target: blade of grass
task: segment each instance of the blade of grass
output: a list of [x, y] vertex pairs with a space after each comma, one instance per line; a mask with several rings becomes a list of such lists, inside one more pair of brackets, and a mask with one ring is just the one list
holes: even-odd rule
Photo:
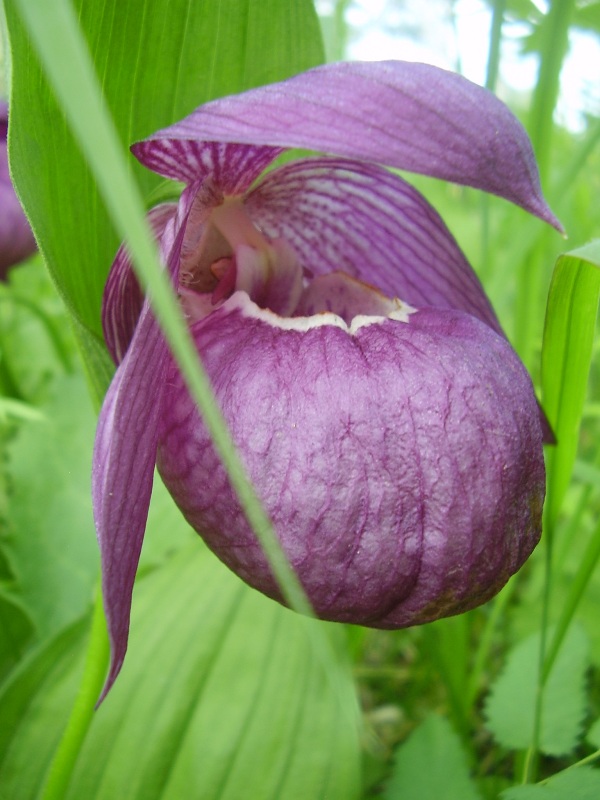
[[595, 329], [600, 286], [600, 241], [559, 257], [556, 265], [548, 299], [542, 356], [542, 378], [544, 407], [559, 443], [548, 455], [548, 492], [545, 513], [545, 576], [542, 609], [539, 677], [536, 692], [535, 725], [523, 770], [522, 783], [535, 781], [538, 759], [543, 693], [553, 663], [588, 579], [588, 572], [596, 562], [596, 550], [600, 545], [593, 537], [581, 564], [579, 573], [561, 617], [559, 629], [548, 652], [547, 637], [552, 580], [553, 533], [564, 495], [571, 477], [577, 449], [579, 428], [585, 397]]
[[[569, 27], [575, 7], [575, 0], [553, 0], [542, 22], [541, 33], [540, 65], [529, 116], [528, 128], [536, 156], [542, 185], [546, 184], [550, 171], [554, 125], [553, 118], [559, 92], [561, 68], [568, 49]], [[545, 233], [541, 238], [540, 246], [528, 254], [524, 253], [519, 265], [518, 290], [516, 308], [515, 345], [527, 365], [531, 363], [541, 321], [542, 305], [542, 289], [546, 273], [544, 267], [544, 244], [551, 234]]]

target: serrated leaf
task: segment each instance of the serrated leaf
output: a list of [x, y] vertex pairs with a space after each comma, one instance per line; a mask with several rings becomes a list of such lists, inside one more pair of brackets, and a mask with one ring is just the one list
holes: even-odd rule
[[[588, 664], [588, 639], [580, 628], [572, 626], [565, 638], [561, 649], [555, 661], [544, 691], [542, 707], [540, 738], [540, 751], [557, 757], [571, 752], [578, 743], [586, 713], [585, 674]], [[518, 645], [510, 652], [504, 669], [492, 687], [485, 706], [486, 725], [498, 743], [510, 749], [526, 749], [531, 743], [534, 728], [535, 704], [539, 666], [540, 634], [535, 634]]]
[[397, 749], [393, 773], [384, 795], [385, 800], [423, 800], [427, 798], [444, 798], [444, 800], [478, 800], [481, 796], [470, 776], [466, 757], [458, 737], [447, 720], [433, 713], [414, 731], [406, 742]]
[[[359, 754], [354, 687], [342, 653], [332, 685], [308, 645], [306, 625], [320, 624], [300, 617], [243, 585], [197, 541], [137, 583], [130, 651], [122, 673], [111, 694], [96, 713], [76, 765], [66, 800], [177, 800], [194, 797], [203, 800], [274, 799], [299, 800], [318, 798], [349, 800], [357, 797], [359, 786]], [[63, 684], [68, 679], [71, 699], [76, 690], [78, 666], [83, 643], [81, 635], [67, 643], [59, 638], [36, 659], [20, 670], [0, 697], [0, 717], [11, 725], [0, 736], [0, 780], [7, 797], [36, 798], [64, 717], [56, 706], [69, 707]], [[341, 626], [325, 626], [335, 636], [344, 635]]]
[[600, 771], [589, 767], [579, 767], [563, 771], [542, 784], [513, 787], [501, 793], [502, 800], [596, 800], [600, 795]]

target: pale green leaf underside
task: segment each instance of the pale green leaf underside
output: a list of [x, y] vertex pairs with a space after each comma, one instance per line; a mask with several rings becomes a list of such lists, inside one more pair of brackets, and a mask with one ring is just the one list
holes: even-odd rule
[[[585, 674], [588, 663], [588, 640], [580, 628], [572, 626], [555, 661], [545, 688], [542, 706], [540, 742], [540, 750], [545, 754], [558, 756], [568, 754], [578, 743], [586, 713], [585, 684]], [[536, 694], [539, 665], [540, 636], [536, 634], [528, 638], [512, 650], [503, 671], [492, 687], [485, 709], [487, 726], [498, 743], [507, 748], [525, 750], [531, 743], [534, 725]]]
[[[346, 702], [343, 709], [307, 640], [306, 624], [322, 625], [335, 637], [343, 634], [343, 628], [307, 621], [241, 584], [197, 541], [139, 582], [134, 605], [130, 651], [123, 672], [110, 696], [96, 714], [77, 763], [67, 799], [106, 800], [180, 800], [184, 797], [220, 800], [241, 798], [301, 800], [324, 797], [342, 800], [356, 798], [360, 782], [355, 697], [351, 677], [341, 658], [335, 679]], [[24, 800], [35, 797], [64, 715], [62, 711], [75, 690], [83, 637], [67, 633], [65, 642], [53, 641], [42, 655], [17, 674], [0, 699], [0, 715], [11, 722], [10, 735], [0, 736], [0, 782], [8, 794]], [[36, 770], [27, 769], [27, 759], [36, 751]]]

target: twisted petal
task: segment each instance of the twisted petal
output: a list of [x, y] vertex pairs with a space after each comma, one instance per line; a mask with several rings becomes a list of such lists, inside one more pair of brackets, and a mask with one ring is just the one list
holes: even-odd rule
[[[544, 470], [539, 419], [529, 376], [506, 341], [473, 317], [456, 311], [423, 310], [410, 315], [407, 322], [381, 319], [353, 330], [332, 315], [283, 321], [259, 309], [240, 292], [191, 329], [237, 445], [285, 549], [318, 614], [327, 619], [387, 627], [409, 626], [470, 608], [490, 598], [523, 563], [539, 539], [544, 488]], [[246, 522], [237, 499], [176, 368], [170, 371], [158, 455], [159, 472], [187, 519], [226, 564], [251, 585], [279, 600], [281, 595], [258, 542]]]
[[315, 158], [295, 162], [270, 172], [246, 198], [245, 205], [253, 219], [268, 236], [284, 238], [294, 249], [302, 264], [316, 275], [339, 270], [378, 287], [386, 296], [396, 296], [416, 307], [453, 308], [471, 313], [501, 333], [501, 327], [477, 277], [439, 215], [420, 193], [398, 176], [381, 167], [354, 161]]
[[[132, 590], [142, 545], [152, 487], [163, 395], [170, 353], [147, 300], [143, 304], [131, 341], [123, 344], [126, 352], [106, 395], [99, 418], [93, 456], [92, 487], [94, 515], [102, 561], [103, 593], [111, 650], [111, 667], [102, 695], [104, 697], [117, 677], [124, 659], [127, 646]], [[176, 214], [170, 218], [163, 230], [161, 242], [162, 257], [171, 273], [177, 275], [185, 224], [193, 199], [193, 193], [188, 192], [183, 195]], [[130, 267], [124, 260], [115, 285], [136, 292], [131, 279], [123, 277]], [[117, 308], [130, 308], [131, 304], [123, 290], [112, 296]]]
[[306, 72], [285, 81], [207, 103], [180, 121], [132, 147], [135, 155], [147, 166], [167, 176], [190, 182], [207, 174], [207, 159], [214, 164], [213, 143], [232, 144], [228, 151], [228, 181], [233, 180], [233, 153], [273, 158], [273, 148], [297, 147], [379, 163], [475, 187], [504, 197], [561, 229], [541, 194], [536, 163], [527, 134], [515, 116], [493, 94], [458, 75], [425, 64], [392, 61], [330, 64]]

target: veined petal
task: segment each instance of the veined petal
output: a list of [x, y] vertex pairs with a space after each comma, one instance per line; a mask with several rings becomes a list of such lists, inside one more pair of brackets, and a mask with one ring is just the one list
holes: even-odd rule
[[[126, 653], [132, 592], [144, 535], [152, 487], [165, 382], [171, 358], [166, 342], [146, 300], [143, 305], [131, 340], [104, 400], [98, 423], [93, 456], [92, 487], [94, 515], [101, 554], [104, 602], [111, 648], [110, 670], [100, 700], [105, 696], [119, 673]], [[160, 244], [162, 257], [172, 275], [177, 278], [185, 224], [194, 196], [187, 191], [164, 228]]]
[[131, 146], [132, 152], [145, 166], [163, 176], [189, 184], [210, 177], [224, 194], [242, 194], [270, 163], [282, 152], [283, 148], [193, 141], [195, 140], [164, 140], [149, 148], [146, 141]]
[[252, 219], [270, 238], [282, 237], [293, 247], [303, 266], [317, 276], [339, 270], [377, 287], [388, 297], [396, 296], [411, 305], [463, 310], [477, 317], [501, 333], [501, 327], [477, 277], [439, 215], [421, 194], [400, 177], [379, 166], [339, 159], [313, 158], [291, 163], [270, 172], [246, 198], [245, 205]]
[[[112, 358], [117, 364], [121, 362], [130, 343], [142, 309], [144, 298], [141, 288], [133, 270], [127, 248], [122, 244], [116, 255], [105, 286], [102, 309], [102, 323], [105, 340]], [[156, 239], [160, 239], [167, 224], [177, 213], [177, 203], [165, 203], [151, 209], [148, 213], [148, 219]]]
[[184, 180], [201, 177], [202, 163], [194, 153], [204, 152], [205, 143], [214, 142], [286, 148], [296, 147], [372, 161], [478, 188], [506, 198], [562, 229], [542, 197], [534, 154], [524, 128], [508, 108], [491, 93], [460, 76], [429, 65], [397, 61], [378, 62], [345, 62], [318, 67], [287, 80], [207, 103], [182, 120], [134, 146], [133, 151], [144, 164], [166, 175], [166, 163]]

